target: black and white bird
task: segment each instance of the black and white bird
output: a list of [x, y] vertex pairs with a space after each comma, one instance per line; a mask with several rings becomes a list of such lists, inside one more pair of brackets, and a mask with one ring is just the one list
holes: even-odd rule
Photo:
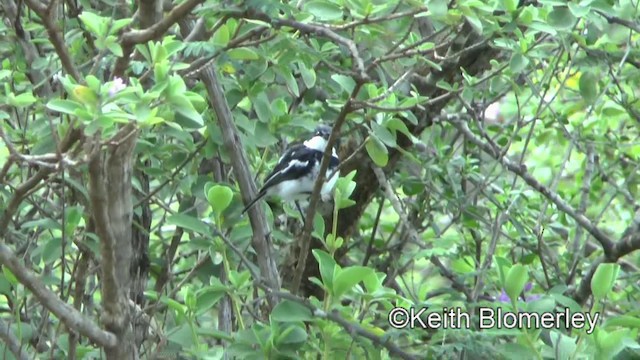
[[[295, 201], [296, 205], [301, 213], [298, 201], [309, 198], [312, 193], [315, 182], [318, 177], [322, 159], [325, 150], [332, 130], [329, 126], [320, 125], [316, 128], [312, 138], [301, 143], [289, 147], [280, 158], [275, 167], [266, 178], [262, 187], [255, 198], [242, 210], [243, 214], [257, 202], [265, 197], [278, 197], [286, 201]], [[321, 191], [322, 201], [328, 201], [339, 176], [336, 170], [339, 164], [339, 159], [334, 146]]]

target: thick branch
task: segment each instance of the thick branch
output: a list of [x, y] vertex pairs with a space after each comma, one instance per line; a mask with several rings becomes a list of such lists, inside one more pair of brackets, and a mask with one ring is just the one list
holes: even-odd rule
[[619, 241], [615, 243], [612, 253], [612, 258], [599, 258], [591, 264], [587, 274], [583, 277], [579, 286], [573, 295], [574, 298], [577, 302], [582, 304], [588, 297], [591, 293], [591, 280], [599, 264], [605, 262], [618, 262], [622, 257], [627, 255], [632, 252], [640, 249], [640, 209], [636, 214], [632, 223], [623, 233]]
[[143, 30], [131, 30], [123, 34], [121, 42], [123, 46], [129, 46], [146, 42], [152, 40], [165, 33], [168, 29], [190, 13], [196, 6], [204, 2], [204, 0], [187, 0], [174, 8], [171, 12], [170, 11], [164, 19]]
[[138, 11], [138, 15], [140, 20], [140, 24], [141, 28], [146, 29], [150, 28], [159, 21], [162, 17], [162, 0], [141, 0], [137, 3], [139, 4]]
[[[257, 191], [248, 164], [245, 153], [239, 138], [238, 131], [236, 127], [222, 88], [215, 71], [213, 64], [201, 73], [201, 78], [207, 89], [211, 104], [215, 112], [222, 134], [225, 146], [229, 154], [244, 203], [248, 204]], [[269, 230], [264, 212], [260, 211], [260, 206], [256, 206], [248, 211], [250, 221], [253, 231], [252, 244], [257, 255], [258, 264], [262, 274], [271, 289], [280, 289], [280, 279], [276, 263], [272, 253], [272, 247], [269, 237]], [[275, 299], [271, 298], [272, 305], [275, 305]]]
[[123, 34], [121, 40], [121, 44], [123, 51], [123, 56], [116, 61], [113, 72], [114, 76], [123, 76], [124, 73], [129, 63], [131, 54], [133, 50], [134, 45], [143, 43], [154, 39], [162, 35], [172, 26], [189, 14], [197, 5], [201, 4], [205, 0], [187, 0], [171, 10], [166, 17], [149, 27], [142, 30], [131, 30]]
[[133, 211], [131, 177], [132, 171], [132, 155], [136, 143], [138, 131], [132, 122], [125, 126], [108, 142], [109, 150], [105, 152], [97, 150], [89, 162], [90, 194], [91, 206], [96, 232], [100, 239], [101, 263], [102, 276], [101, 280], [103, 312], [101, 319], [107, 329], [115, 333], [118, 338], [118, 347], [106, 349], [107, 358], [119, 359], [132, 357], [135, 353], [129, 320], [129, 285], [131, 278], [130, 270], [132, 255], [132, 225]]

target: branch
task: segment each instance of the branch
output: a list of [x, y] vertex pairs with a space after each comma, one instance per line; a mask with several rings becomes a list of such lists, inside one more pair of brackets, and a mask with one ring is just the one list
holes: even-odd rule
[[640, 249], [640, 209], [636, 213], [631, 225], [624, 231], [622, 236], [620, 240], [615, 244], [613, 253], [616, 260], [636, 250]]
[[601, 256], [593, 262], [592, 262], [588, 271], [582, 278], [579, 286], [573, 293], [571, 297], [575, 300], [578, 304], [583, 305], [591, 293], [591, 281], [596, 270], [599, 265], [605, 262], [604, 257]]
[[116, 336], [112, 333], [103, 330], [81, 313], [66, 303], [60, 300], [58, 296], [47, 288], [36, 276], [33, 272], [24, 266], [11, 250], [10, 248], [3, 244], [0, 244], [0, 263], [10, 269], [19, 281], [34, 294], [41, 304], [54, 314], [70, 329], [77, 331], [99, 345], [105, 347], [114, 347], [117, 343]]
[[94, 220], [96, 232], [100, 240], [102, 261], [101, 260], [102, 274], [101, 282], [102, 288], [102, 297], [105, 310], [108, 313], [117, 313], [119, 281], [116, 274], [115, 243], [115, 235], [111, 229], [108, 208], [108, 203], [107, 186], [103, 172], [103, 163], [101, 153], [97, 151], [89, 162], [89, 176], [91, 208]]
[[356, 82], [363, 82], [370, 79], [366, 71], [363, 60], [354, 41], [338, 34], [328, 27], [318, 24], [306, 24], [290, 19], [273, 19], [266, 14], [252, 9], [248, 10], [234, 15], [250, 19], [260, 20], [270, 24], [275, 28], [284, 27], [290, 27], [306, 34], [313, 34], [327, 38], [332, 41], [346, 47], [349, 51], [355, 64], [356, 78]]
[[[44, 179], [52, 173], [53, 169], [46, 167], [44, 167], [37, 172], [13, 191], [13, 196], [9, 201], [4, 210], [0, 215], [0, 238], [5, 235], [8, 225], [14, 213], [16, 212], [24, 197]], [[80, 138], [80, 130], [76, 129], [71, 129], [65, 136], [60, 145], [61, 151], [67, 152]], [[0, 136], [9, 150], [13, 148], [11, 141], [4, 132], [2, 126], [0, 126]]]
[[351, 111], [351, 105], [363, 84], [358, 80], [349, 98], [341, 110], [333, 126], [332, 131], [327, 143], [321, 162], [318, 176], [315, 182], [306, 213], [304, 227], [301, 239], [301, 244], [298, 262], [297, 263], [292, 285], [292, 293], [296, 294], [300, 286], [309, 253], [309, 249], [311, 241], [311, 234], [313, 226], [313, 221], [320, 196], [320, 192], [325, 180], [326, 173], [328, 169], [333, 147], [338, 137], [341, 128], [346, 119], [347, 114]]
[[631, 225], [624, 231], [619, 241], [615, 243], [612, 253], [612, 257], [610, 258], [601, 257], [592, 262], [588, 271], [583, 277], [579, 286], [573, 293], [572, 296], [579, 304], [583, 304], [591, 293], [591, 280], [597, 268], [601, 263], [614, 262], [620, 261], [620, 258], [627, 255], [632, 252], [640, 249], [640, 209], [636, 213]]
[[640, 33], [640, 25], [634, 22], [620, 18], [616, 16], [609, 15], [602, 11], [598, 10], [595, 12], [602, 16], [611, 24], [616, 24], [621, 25], [628, 28], [629, 29], [635, 31], [636, 33]]
[[20, 341], [13, 333], [9, 325], [0, 318], [0, 337], [4, 342], [9, 350], [13, 353], [16, 358], [20, 360], [28, 360], [32, 358], [22, 347], [23, 347]]
[[393, 13], [386, 16], [375, 18], [370, 18], [366, 17], [363, 19], [340, 25], [331, 26], [331, 29], [336, 30], [345, 30], [353, 28], [358, 26], [365, 25], [394, 20], [399, 18], [406, 17], [414, 17], [417, 15], [428, 11], [428, 9], [424, 7], [418, 7], [418, 8], [411, 10], [403, 12]]
[[19, 44], [23, 51], [29, 75], [35, 91], [39, 96], [47, 98], [51, 97], [52, 91], [48, 78], [41, 69], [39, 69], [33, 65], [40, 57], [38, 50], [33, 42], [29, 32], [25, 32], [21, 25], [18, 8], [13, 0], [5, 0], [3, 6], [2, 6], [6, 12], [9, 19], [14, 26], [15, 31]]
[[205, 0], [188, 0], [173, 8], [164, 19], [143, 30], [131, 30], [123, 34], [121, 38], [121, 44], [123, 51], [123, 56], [116, 61], [113, 72], [114, 76], [118, 76], [122, 77], [129, 63], [131, 54], [133, 50], [134, 45], [144, 43], [158, 37], [166, 32], [169, 28], [189, 14], [197, 5], [201, 4]]
[[57, 27], [51, 19], [47, 6], [35, 0], [24, 0], [28, 7], [34, 11], [41, 19], [45, 28], [46, 28], [49, 38], [57, 53], [64, 69], [69, 74], [78, 82], [82, 79], [82, 77], [76, 68], [74, 63], [68, 51], [68, 47], [65, 43], [64, 39]]
[[[416, 243], [421, 243], [421, 238], [418, 234], [417, 230], [411, 224], [406, 213], [403, 209], [398, 198], [393, 191], [393, 190], [382, 169], [374, 165], [372, 165], [373, 172], [377, 178], [378, 182], [383, 189], [386, 197], [391, 203], [393, 208], [400, 218], [402, 224]], [[451, 281], [453, 288], [463, 293], [469, 301], [473, 301], [472, 294], [457, 278], [440, 260], [439, 258], [434, 255], [430, 257], [431, 263], [438, 267], [441, 274]]]
[[[248, 165], [245, 152], [239, 139], [239, 135], [221, 85], [218, 79], [215, 68], [213, 64], [202, 72], [200, 76], [207, 89], [209, 100], [215, 112], [218, 123], [221, 130], [225, 147], [228, 151], [244, 204], [248, 204], [256, 192], [256, 187]], [[257, 261], [261, 272], [270, 288], [275, 289], [280, 289], [280, 278], [275, 259], [272, 253], [272, 245], [269, 237], [270, 233], [264, 212], [260, 211], [260, 207], [256, 206], [249, 210], [249, 219], [253, 230], [252, 245], [257, 255]], [[270, 298], [271, 307], [275, 305], [275, 299]]]
[[158, 22], [162, 17], [162, 12], [163, 0], [140, 0], [138, 3], [138, 13], [140, 21], [140, 26], [145, 29], [149, 28]]
[[615, 253], [614, 242], [587, 218], [562, 199], [559, 195], [543, 185], [530, 175], [524, 165], [515, 164], [506, 157], [503, 157], [500, 150], [487, 143], [484, 142], [473, 134], [469, 128], [466, 122], [451, 117], [450, 123], [460, 131], [471, 142], [477, 146], [523, 180], [530, 186], [556, 205], [559, 210], [567, 214], [592, 235], [601, 245], [607, 259], [615, 259]]
[[99, 132], [94, 139], [94, 145], [98, 150], [90, 157], [89, 164], [90, 196], [92, 214], [96, 232], [100, 240], [101, 268], [101, 293], [103, 309], [101, 320], [105, 327], [117, 336], [118, 346], [105, 349], [107, 357], [119, 359], [138, 355], [130, 322], [129, 297], [131, 274], [130, 270], [133, 256], [132, 235], [133, 210], [131, 176], [133, 171], [132, 158], [137, 138], [138, 130], [133, 122], [124, 126], [107, 142], [109, 149], [105, 152], [100, 151]]
[[123, 34], [121, 42], [122, 46], [130, 46], [143, 43], [152, 40], [165, 33], [168, 29], [190, 13], [196, 6], [204, 2], [204, 0], [187, 0], [174, 8], [165, 18], [151, 26], [143, 30], [131, 30]]

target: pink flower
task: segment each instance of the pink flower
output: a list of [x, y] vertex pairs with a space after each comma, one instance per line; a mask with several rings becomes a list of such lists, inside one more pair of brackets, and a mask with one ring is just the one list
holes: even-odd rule
[[109, 96], [113, 96], [117, 93], [126, 88], [126, 85], [123, 80], [119, 77], [115, 77], [109, 90]]

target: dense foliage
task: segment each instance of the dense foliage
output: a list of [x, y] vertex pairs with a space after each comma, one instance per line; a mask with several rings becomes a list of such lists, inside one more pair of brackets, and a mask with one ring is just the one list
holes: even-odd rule
[[[3, 358], [107, 359], [145, 358], [332, 359], [445, 358], [623, 359], [640, 357], [639, 275], [640, 213], [636, 215], [640, 160], [640, 2], [636, 0], [491, 0], [392, 0], [226, 1], [204, 0], [3, 0], [0, 6], [0, 264], [0, 335]], [[291, 203], [263, 202], [243, 216], [239, 213], [288, 144], [306, 137], [319, 121], [333, 125], [330, 143], [339, 145], [341, 175], [332, 202], [321, 202], [317, 185], [303, 218]], [[599, 320], [593, 327], [557, 320], [547, 327], [481, 328], [482, 312], [495, 309], [522, 314], [581, 314]], [[440, 326], [427, 320], [450, 309], [469, 315], [469, 326]], [[389, 324], [427, 307], [413, 328]]]

